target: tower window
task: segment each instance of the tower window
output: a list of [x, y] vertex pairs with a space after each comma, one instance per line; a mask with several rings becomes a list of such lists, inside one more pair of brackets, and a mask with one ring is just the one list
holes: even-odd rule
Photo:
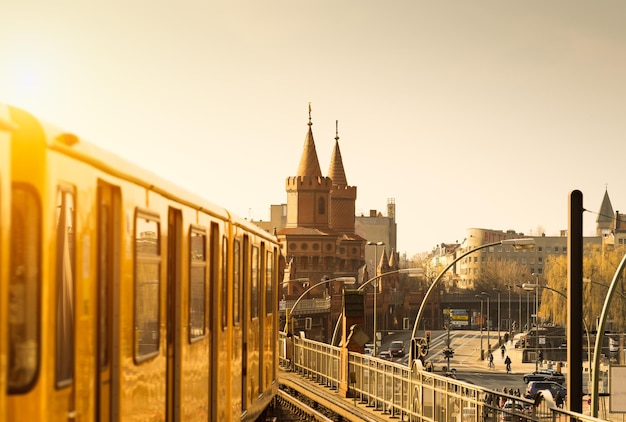
[[318, 201], [318, 213], [322, 215], [326, 214], [326, 202], [324, 198], [319, 198]]

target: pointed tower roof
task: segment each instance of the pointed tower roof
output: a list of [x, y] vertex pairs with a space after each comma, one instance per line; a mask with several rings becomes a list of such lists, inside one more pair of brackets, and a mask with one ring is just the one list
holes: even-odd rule
[[608, 187], [605, 191], [604, 195], [598, 215], [596, 222], [599, 223], [611, 223], [614, 218], [614, 213], [608, 193]]
[[396, 253], [395, 254], [393, 247], [391, 250], [389, 261], [389, 266], [392, 270], [393, 269], [397, 266], [397, 262]]
[[389, 268], [389, 264], [385, 246], [383, 249], [378, 266], [377, 268], [381, 270], [388, 270]]
[[336, 141], [334, 149], [332, 155], [330, 163], [330, 167], [328, 173], [328, 177], [332, 179], [333, 186], [339, 186], [343, 187], [348, 186], [347, 179], [345, 173], [338, 141], [339, 140], [338, 133], [338, 121], [336, 121], [336, 135], [335, 139]]
[[308, 124], [309, 128], [305, 140], [304, 148], [299, 165], [297, 176], [302, 177], [322, 177], [321, 169], [319, 163], [316, 151], [313, 134], [311, 128], [312, 124], [311, 117], [311, 106], [309, 102], [309, 120]]

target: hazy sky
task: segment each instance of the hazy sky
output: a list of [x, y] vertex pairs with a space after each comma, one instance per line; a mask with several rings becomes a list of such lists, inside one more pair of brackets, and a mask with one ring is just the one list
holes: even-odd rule
[[111, 0], [98, 2], [3, 0], [0, 9], [0, 101], [23, 107], [49, 121], [113, 151], [247, 218], [268, 220], [270, 204], [286, 203], [285, 178], [296, 175], [307, 129], [309, 101], [312, 108], [313, 131], [322, 172], [327, 173], [335, 136], [335, 120], [339, 121], [340, 146], [349, 185], [357, 186], [357, 213], [385, 209], [389, 197], [396, 201], [399, 251], [410, 256], [444, 242], [462, 241], [467, 228], [510, 229], [534, 235], [540, 225], [549, 236], [567, 228], [568, 195], [576, 188], [583, 193], [585, 235], [592, 235], [604, 190], [608, 188], [614, 209], [626, 212], [626, 1], [613, 1], [420, 1], [311, 1]]

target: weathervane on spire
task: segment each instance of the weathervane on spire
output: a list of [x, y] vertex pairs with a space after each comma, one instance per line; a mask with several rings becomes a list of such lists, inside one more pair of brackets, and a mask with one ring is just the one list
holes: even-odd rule
[[312, 125], [311, 116], [311, 102], [309, 102], [308, 105], [309, 118], [309, 122], [308, 125], [310, 126]]
[[336, 120], [336, 135], [335, 140], [337, 141], [339, 140], [338, 131], [338, 120]]

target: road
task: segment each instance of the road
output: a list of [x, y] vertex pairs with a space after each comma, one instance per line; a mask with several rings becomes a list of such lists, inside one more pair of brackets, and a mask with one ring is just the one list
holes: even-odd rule
[[[458, 379], [488, 388], [501, 390], [505, 387], [514, 390], [519, 389], [523, 395], [526, 385], [523, 380], [523, 375], [535, 370], [535, 363], [521, 363], [521, 351], [513, 348], [513, 342], [508, 343], [504, 356], [509, 355], [512, 360], [512, 373], [507, 374], [505, 370], [504, 359], [498, 347], [498, 332], [490, 332], [490, 341], [491, 347], [496, 349], [494, 356], [495, 369], [489, 369], [487, 363], [487, 338], [485, 330], [481, 335], [481, 331], [465, 330], [451, 330], [450, 332], [444, 331], [432, 331], [429, 352], [425, 360], [432, 363], [436, 372], [444, 372], [447, 365], [447, 360], [443, 354], [443, 350], [448, 344], [448, 333], [451, 348], [454, 349], [454, 356], [450, 361], [450, 367], [456, 371]], [[410, 331], [400, 331], [386, 336], [383, 340], [379, 350], [387, 350], [390, 343], [395, 340], [401, 340], [405, 342], [405, 348], [407, 352], [410, 344]], [[393, 361], [408, 364], [408, 353], [403, 357], [395, 358]], [[481, 345], [484, 352], [485, 360], [481, 360]]]

